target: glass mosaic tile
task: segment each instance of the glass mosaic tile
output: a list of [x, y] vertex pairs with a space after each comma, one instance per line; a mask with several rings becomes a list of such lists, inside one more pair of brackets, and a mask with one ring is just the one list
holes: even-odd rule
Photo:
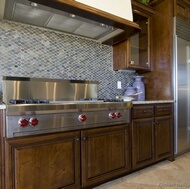
[[[47, 78], [67, 79], [84, 80], [95, 80], [100, 82], [98, 94], [99, 94], [99, 98], [115, 98], [116, 95], [123, 95], [127, 86], [131, 86], [133, 81], [131, 78], [135, 73], [121, 72], [113, 71], [113, 48], [110, 46], [101, 44], [92, 40], [63, 33], [51, 30], [4, 20], [0, 22], [0, 93], [2, 97], [2, 87], [1, 76], [15, 76], [24, 77]], [[117, 81], [121, 81], [122, 85], [122, 89], [117, 89]]]

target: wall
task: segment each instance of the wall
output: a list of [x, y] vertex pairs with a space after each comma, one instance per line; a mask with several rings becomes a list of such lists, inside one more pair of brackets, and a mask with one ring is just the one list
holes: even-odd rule
[[[99, 93], [99, 98], [115, 98], [116, 95], [123, 95], [125, 88], [131, 85], [133, 81], [130, 77], [135, 73], [121, 72], [117, 72], [113, 71], [113, 54], [111, 46], [103, 45], [96, 42], [95, 41], [53, 31], [28, 25], [21, 24], [14, 22], [4, 21], [0, 21], [0, 92], [2, 96], [2, 80], [1, 76], [15, 76], [24, 77], [47, 78], [67, 79], [86, 80], [95, 80], [100, 81], [98, 95]], [[122, 81], [122, 89], [117, 89], [117, 81]]]

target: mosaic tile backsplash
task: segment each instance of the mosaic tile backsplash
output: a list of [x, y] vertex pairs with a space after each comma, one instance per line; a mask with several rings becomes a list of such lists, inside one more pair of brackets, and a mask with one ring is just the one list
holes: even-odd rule
[[[0, 21], [0, 95], [2, 99], [2, 76], [16, 76], [23, 77], [46, 78], [66, 79], [85, 80], [95, 80], [100, 82], [99, 86], [98, 95], [99, 98], [115, 98], [116, 95], [123, 95], [127, 86], [131, 86], [133, 81], [132, 77], [135, 73], [113, 71], [113, 48], [107, 45], [103, 45], [95, 41], [46, 29], [28, 25], [2, 20], [4, 21]], [[121, 81], [122, 89], [117, 89], [117, 81]]]

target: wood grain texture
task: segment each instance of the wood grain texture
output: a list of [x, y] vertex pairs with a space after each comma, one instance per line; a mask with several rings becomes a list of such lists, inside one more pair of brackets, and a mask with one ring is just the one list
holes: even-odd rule
[[142, 118], [134, 120], [132, 120], [132, 152], [133, 156], [132, 163], [134, 169], [139, 168], [145, 166], [154, 162], [154, 155], [155, 151], [154, 146], [154, 124], [153, 126], [154, 118], [152, 117], [148, 118]]
[[1, 109], [3, 110], [0, 110], [0, 189], [4, 189], [5, 188], [4, 185], [5, 185], [4, 180], [5, 176], [4, 171], [5, 166], [4, 161], [5, 163], [4, 148], [4, 139], [3, 141], [5, 134], [5, 110]]
[[129, 125], [119, 125], [121, 126], [112, 127], [82, 131], [81, 140], [82, 138], [82, 152], [83, 156], [82, 163], [82, 186], [84, 187], [98, 183], [104, 182], [109, 179], [113, 178], [120, 175], [127, 174], [131, 167], [130, 134]]
[[172, 81], [173, 57], [173, 11], [174, 9], [173, 0], [163, 0], [153, 8], [160, 14], [158, 14], [150, 19], [152, 19], [151, 46], [151, 68], [152, 72], [142, 74], [145, 76], [146, 94], [146, 100], [173, 100], [172, 84], [173, 85]]
[[[130, 38], [127, 40], [117, 44], [113, 46], [113, 69], [115, 70], [126, 69], [130, 69], [140, 71], [144, 70], [145, 71], [150, 71], [150, 67], [151, 63], [150, 55], [151, 43], [150, 45], [151, 38], [150, 31], [152, 30], [151, 23], [151, 18], [156, 12], [151, 7], [147, 6], [144, 5], [135, 1], [132, 1], [133, 15], [134, 22], [138, 23], [141, 28], [141, 32], [136, 35], [134, 35]], [[130, 63], [133, 62], [135, 63]]]
[[173, 160], [174, 158], [174, 136], [173, 113], [173, 104], [168, 103], [166, 104], [153, 104], [148, 106], [146, 105], [134, 105], [132, 109], [132, 161], [133, 169], [138, 169], [164, 159]]
[[19, 138], [15, 139], [10, 139], [6, 140], [5, 145], [5, 155], [6, 159], [5, 166], [5, 189], [25, 189], [44, 188], [48, 189], [57, 188], [79, 188], [80, 184], [80, 143], [74, 140], [75, 137], [80, 137], [79, 132], [72, 132], [70, 133], [66, 133], [40, 136]]

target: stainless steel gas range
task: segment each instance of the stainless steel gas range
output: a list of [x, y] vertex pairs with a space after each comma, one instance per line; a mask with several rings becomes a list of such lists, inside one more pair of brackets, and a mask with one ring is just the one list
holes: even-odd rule
[[98, 99], [97, 96], [98, 82], [92, 81], [65, 80], [49, 79], [24, 78], [16, 77], [3, 77], [3, 100], [6, 105], [6, 123], [5, 134], [7, 138], [47, 133], [75, 130], [98, 127], [103, 127], [113, 125], [117, 125], [129, 123], [130, 119], [130, 110], [132, 106], [131, 102], [123, 102], [122, 100], [114, 99]]

